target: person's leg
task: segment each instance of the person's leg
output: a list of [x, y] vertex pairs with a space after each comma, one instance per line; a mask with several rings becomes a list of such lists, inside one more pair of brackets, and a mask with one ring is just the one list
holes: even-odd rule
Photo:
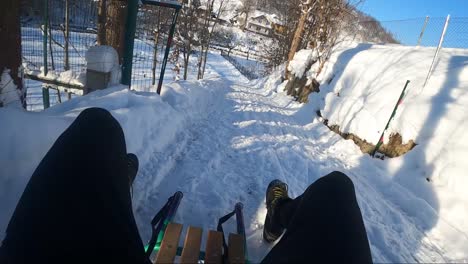
[[5, 259], [13, 260], [18, 263], [28, 262], [35, 263], [54, 262], [59, 260], [84, 261], [83, 263], [96, 262], [105, 258], [108, 263], [115, 261], [121, 262], [144, 263], [144, 250], [133, 216], [129, 186], [128, 165], [125, 141], [123, 131], [118, 122], [106, 110], [95, 108], [84, 110], [73, 123], [56, 141], [34, 172], [21, 198], [9, 223], [0, 253]]
[[340, 172], [333, 172], [311, 184], [302, 195], [295, 199], [287, 199], [278, 203], [274, 221], [278, 222], [286, 231], [280, 240], [264, 259], [263, 263], [302, 263], [306, 262], [315, 263], [330, 263], [334, 262], [349, 263], [368, 263], [372, 262], [371, 254], [366, 232], [362, 217], [356, 198], [353, 183], [347, 176]]

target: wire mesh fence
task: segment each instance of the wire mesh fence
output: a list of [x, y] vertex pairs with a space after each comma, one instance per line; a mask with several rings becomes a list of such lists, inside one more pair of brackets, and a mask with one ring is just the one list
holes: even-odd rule
[[[93, 0], [33, 0], [22, 2], [21, 22], [23, 66], [37, 72], [54, 71], [57, 75], [71, 69], [75, 74], [83, 73], [87, 68], [85, 56], [87, 50], [91, 47], [98, 44], [105, 44], [115, 46], [122, 60], [122, 51], [124, 46], [123, 35], [125, 24], [125, 5], [126, 1], [116, 0], [101, 1]], [[174, 12], [174, 9], [140, 3], [138, 10], [131, 81], [131, 86], [141, 90], [152, 91], [155, 84], [159, 81], [162, 63]], [[438, 45], [444, 26], [446, 18], [442, 17], [424, 17], [401, 20], [387, 21], [358, 21], [354, 23], [350, 23], [358, 36], [357, 41], [367, 41], [379, 43], [398, 43], [404, 45], [434, 47]], [[450, 18], [443, 45], [444, 48], [468, 48], [468, 17]], [[243, 60], [231, 55], [230, 61], [244, 69], [251, 67], [258, 76], [264, 66], [254, 65], [247, 59]], [[26, 79], [25, 85], [31, 93], [30, 98], [39, 97], [43, 83]], [[166, 79], [175, 79], [178, 70], [175, 62], [169, 67]], [[121, 13], [122, 16], [107, 16], [104, 25], [102, 20], [102, 8], [108, 14]], [[61, 101], [62, 94], [58, 93], [55, 98], [51, 96], [52, 103]], [[39, 99], [27, 103], [30, 105], [39, 104]], [[177, 52], [174, 52], [174, 61], [178, 60]], [[106, 32], [102, 35], [102, 25]], [[108, 4], [103, 6], [103, 2]]]
[[250, 80], [252, 80], [260, 78], [266, 76], [267, 71], [266, 70], [265, 64], [259, 61], [253, 60], [248, 60], [242, 57], [234, 55], [231, 55], [224, 51], [221, 51], [221, 56], [222, 56], [228, 61], [244, 76]]
[[468, 17], [456, 17], [450, 19], [448, 27], [443, 46], [450, 48], [461, 48], [468, 49]]
[[[401, 20], [383, 21], [361, 21], [357, 22], [357, 28], [356, 33], [362, 40], [380, 43], [396, 43], [411, 46], [417, 46], [434, 47], [438, 46], [446, 21], [446, 17], [423, 17]], [[444, 48], [468, 48], [468, 17], [457, 17], [450, 18], [444, 40], [443, 45]]]
[[[43, 5], [41, 9], [34, 12], [23, 12], [21, 17], [22, 25], [22, 40], [23, 62], [34, 69], [39, 69], [44, 66], [44, 56], [47, 55], [47, 70], [51, 70], [62, 71], [70, 69], [78, 72], [84, 70], [86, 66], [85, 53], [88, 48], [96, 43], [97, 2], [92, 0], [49, 0], [47, 1], [40, 1]], [[45, 34], [47, 38], [44, 39]]]
[[[143, 89], [148, 90], [148, 87], [152, 87], [159, 81], [162, 63], [164, 56], [165, 49], [167, 45], [168, 33], [170, 29], [174, 10], [164, 7], [149, 5], [141, 5], [137, 17], [136, 38], [134, 48], [132, 79], [132, 87], [139, 89]], [[165, 78], [170, 79], [174, 77], [168, 74]]]
[[[125, 7], [126, 2], [117, 0], [105, 1], [105, 6], [100, 5], [104, 1], [88, 0], [34, 0], [23, 4], [21, 16], [22, 44], [23, 64], [29, 71], [44, 72], [44, 70], [51, 71], [58, 75], [64, 71], [72, 70], [76, 76], [85, 71], [87, 66], [85, 57], [87, 49], [98, 44], [116, 47], [121, 63], [124, 46], [123, 32], [125, 31], [125, 13], [121, 12]], [[172, 21], [174, 9], [140, 3], [138, 10], [131, 83], [134, 88], [149, 88], [159, 81], [162, 63], [167, 42], [168, 34]], [[37, 89], [42, 87], [42, 83], [26, 79], [25, 84], [27, 88]], [[100, 11], [106, 13], [103, 36], [101, 35]], [[36, 97], [41, 93], [35, 91]], [[115, 13], [122, 13], [120, 17]], [[168, 74], [167, 78], [174, 78]], [[32, 104], [38, 103], [36, 99]]]
[[[56, 75], [71, 69], [77, 76], [86, 69], [85, 55], [88, 48], [96, 44], [97, 6], [98, 1], [90, 0], [34, 0], [22, 2], [21, 23], [23, 65], [27, 73], [37, 76], [46, 72]], [[66, 93], [62, 94], [57, 86], [46, 85], [41, 82], [26, 78], [24, 82], [27, 89], [27, 102], [28, 110], [35, 110], [42, 109], [42, 87], [58, 89], [50, 94], [50, 102], [52, 106], [72, 96]]]

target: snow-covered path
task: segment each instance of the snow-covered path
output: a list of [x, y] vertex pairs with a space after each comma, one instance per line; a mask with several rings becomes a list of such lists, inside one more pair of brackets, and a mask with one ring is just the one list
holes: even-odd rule
[[[129, 152], [136, 153], [140, 160], [140, 170], [133, 187], [133, 201], [137, 223], [144, 242], [150, 237], [150, 220], [173, 193], [179, 190], [185, 194], [175, 220], [184, 224], [203, 227], [205, 231], [216, 228], [218, 218], [231, 211], [237, 201], [244, 204], [249, 259], [254, 263], [262, 259], [271, 247], [263, 242], [261, 236], [266, 209], [264, 203], [266, 186], [272, 180], [278, 178], [288, 183], [291, 197], [297, 197], [315, 180], [335, 170], [344, 172], [353, 180], [367, 230], [374, 262], [468, 262], [468, 235], [450, 215], [441, 213], [438, 194], [433, 188], [437, 186], [414, 172], [427, 169], [415, 163], [410, 153], [400, 158], [382, 161], [363, 154], [353, 142], [344, 140], [315, 119], [314, 103], [302, 105], [295, 102], [280, 89], [279, 74], [273, 74], [269, 79], [249, 82], [230, 64], [219, 55], [210, 54], [206, 80], [166, 83], [162, 96], [152, 93], [130, 91], [124, 87], [116, 87], [95, 92], [55, 106], [45, 111], [33, 113], [9, 107], [0, 109], [0, 236], [2, 240], [10, 217], [31, 174], [57, 138], [82, 110], [91, 107], [101, 107], [110, 111], [123, 127]], [[232, 222], [226, 225], [225, 232], [234, 231], [236, 225]], [[459, 203], [446, 205], [453, 207], [466, 205]]]
[[[263, 222], [266, 212], [264, 202], [265, 188], [271, 180], [277, 178], [289, 183], [291, 196], [296, 197], [310, 184], [320, 177], [334, 170], [340, 170], [349, 175], [355, 184], [359, 201], [371, 244], [374, 262], [446, 262], [450, 260], [439, 244], [436, 236], [427, 234], [439, 219], [436, 210], [391, 179], [383, 162], [374, 160], [364, 154], [350, 141], [345, 141], [318, 122], [312, 122], [314, 113], [298, 104], [283, 94], [245, 80], [225, 61], [219, 59], [209, 65], [211, 70], [222, 76], [225, 86], [219, 88], [219, 93], [210, 106], [207, 114], [178, 136], [177, 143], [168, 148], [164, 153], [156, 153], [141, 170], [135, 189], [135, 210], [143, 240], [150, 236], [148, 225], [152, 216], [165, 202], [167, 198], [177, 190], [184, 192], [184, 197], [175, 220], [187, 225], [202, 226], [204, 230], [215, 229], [219, 217], [231, 211], [235, 203], [239, 201], [244, 204], [248, 240], [249, 258], [255, 262], [260, 260], [268, 251], [270, 247], [262, 242], [261, 234]], [[162, 180], [155, 185], [155, 177]], [[232, 76], [225, 73], [237, 74]], [[231, 222], [231, 231], [234, 226]]]

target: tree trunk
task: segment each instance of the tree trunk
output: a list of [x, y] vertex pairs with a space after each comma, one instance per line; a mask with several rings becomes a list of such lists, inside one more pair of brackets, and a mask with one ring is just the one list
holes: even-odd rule
[[204, 50], [204, 46], [202, 43], [200, 46], [198, 61], [197, 66], [198, 71], [197, 72], [197, 80], [198, 80], [202, 79], [201, 74], [202, 76], [202, 70], [203, 58]]
[[97, 36], [97, 44], [100, 45], [107, 45], [106, 40], [106, 32], [107, 12], [107, 0], [100, 0], [99, 2], [98, 15]]
[[[205, 45], [207, 45], [207, 43], [208, 39], [206, 35], [203, 35], [201, 39], [199, 55], [198, 62], [198, 67], [197, 80], [199, 80], [203, 78], [202, 68], [204, 56], [204, 52], [206, 48]], [[206, 6], [206, 8], [204, 16], [204, 20], [202, 29], [208, 29], [211, 15], [212, 2], [215, 2], [213, 1], [207, 1]]]
[[0, 77], [5, 69], [9, 69], [11, 77], [16, 86], [21, 92], [21, 99], [23, 107], [26, 107], [25, 94], [23, 87], [22, 79], [19, 72], [22, 60], [21, 45], [20, 9], [20, 1], [14, 0], [2, 0], [0, 3], [0, 50], [3, 52], [0, 52]]
[[184, 50], [184, 55], [183, 53], [184, 59], [184, 80], [187, 80], [188, 74], [189, 61], [191, 50]]
[[158, 53], [159, 37], [159, 26], [155, 34], [153, 57], [152, 75], [152, 85], [155, 85], [156, 78], [157, 60]]
[[[222, 13], [224, 0], [222, 0], [220, 3], [220, 4], [216, 17], [217, 18], [213, 24], [213, 25], [210, 32], [209, 30], [208, 38], [206, 44], [205, 50], [203, 58], [203, 67], [201, 73], [201, 80], [202, 78], [203, 80], [206, 67], [208, 52], [209, 50], [212, 37], [218, 22], [218, 19]], [[212, 9], [214, 4], [214, 0], [211, 3], [210, 10]]]
[[64, 39], [65, 41], [64, 46], [64, 50], [65, 54], [64, 59], [64, 70], [66, 71], [70, 70], [69, 53], [69, 32], [70, 34], [69, 27], [69, 23], [70, 19], [69, 15], [70, 13], [70, 9], [69, 0], [65, 0], [65, 16]]
[[285, 80], [289, 79], [289, 74], [290, 74], [288, 70], [289, 63], [293, 60], [295, 54], [298, 50], [302, 41], [302, 36], [304, 32], [305, 24], [309, 15], [310, 6], [312, 1], [308, 0], [305, 4], [304, 2], [304, 8], [296, 28], [295, 32], [288, 55], [288, 60], [286, 65], [285, 74]]
[[188, 74], [188, 60], [184, 59], [184, 80], [187, 80]]
[[107, 44], [113, 47], [117, 52], [119, 56], [119, 60], [120, 64], [122, 63], [124, 51], [125, 39], [125, 23], [127, 15], [127, 0], [110, 0], [110, 1], [107, 7], [107, 13], [106, 40]]
[[48, 27], [47, 25], [48, 31], [49, 49], [50, 61], [50, 65], [52, 70], [55, 71], [55, 64], [53, 48], [53, 38], [51, 26], [50, 17], [49, 15], [48, 19], [47, 24], [48, 22]]

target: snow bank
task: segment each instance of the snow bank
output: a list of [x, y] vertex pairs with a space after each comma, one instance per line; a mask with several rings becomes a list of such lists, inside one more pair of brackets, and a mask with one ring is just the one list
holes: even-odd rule
[[[116, 87], [98, 91], [55, 106], [43, 112], [27, 112], [21, 109], [0, 108], [0, 212], [0, 241], [3, 236], [10, 217], [20, 196], [35, 168], [59, 135], [70, 125], [80, 112], [87, 108], [94, 107], [100, 107], [109, 110], [122, 126], [125, 133], [128, 152], [136, 153], [139, 158], [141, 167], [147, 167], [151, 157], [154, 153], [163, 152], [169, 145], [178, 144], [176, 138], [194, 122], [203, 117], [217, 91], [221, 90], [223, 86], [217, 85], [217, 81], [213, 80], [210, 85], [200, 82], [184, 82], [171, 84], [163, 88], [165, 92], [162, 97], [154, 93], [136, 92], [130, 91], [124, 87]], [[212, 87], [209, 91], [205, 86]]]
[[288, 69], [291, 73], [292, 74], [298, 78], [302, 78], [304, 74], [312, 64], [312, 60], [316, 57], [315, 52], [311, 49], [305, 49], [297, 52], [294, 56], [293, 60], [289, 63], [288, 68]]
[[[453, 250], [462, 248], [466, 249], [465, 253], [457, 252], [463, 256], [468, 252], [468, 246], [462, 244], [444, 229], [446, 225], [454, 226], [466, 235], [468, 231], [468, 191], [468, 179], [466, 175], [468, 164], [465, 160], [468, 154], [468, 134], [464, 131], [468, 130], [468, 50], [456, 49], [443, 49], [427, 86], [422, 88], [435, 52], [435, 48], [407, 47], [396, 45], [378, 45], [360, 44], [350, 48], [340, 50], [334, 54], [320, 77], [321, 81], [320, 94], [311, 94], [310, 101], [332, 125], [339, 125], [342, 132], [355, 134], [369, 142], [376, 144], [407, 80], [411, 81], [404, 99], [385, 136], [386, 143], [391, 133], [401, 133], [404, 143], [412, 139], [418, 144], [414, 149], [404, 156], [383, 162], [392, 177], [423, 199], [439, 212], [440, 221], [432, 230]], [[427, 184], [435, 189], [435, 196], [424, 190]], [[425, 179], [431, 179], [430, 184]]]
[[5, 106], [9, 106], [22, 107], [20, 97], [21, 91], [18, 90], [16, 85], [14, 84], [13, 80], [10, 75], [10, 70], [5, 69], [2, 73], [0, 77], [0, 107]]

